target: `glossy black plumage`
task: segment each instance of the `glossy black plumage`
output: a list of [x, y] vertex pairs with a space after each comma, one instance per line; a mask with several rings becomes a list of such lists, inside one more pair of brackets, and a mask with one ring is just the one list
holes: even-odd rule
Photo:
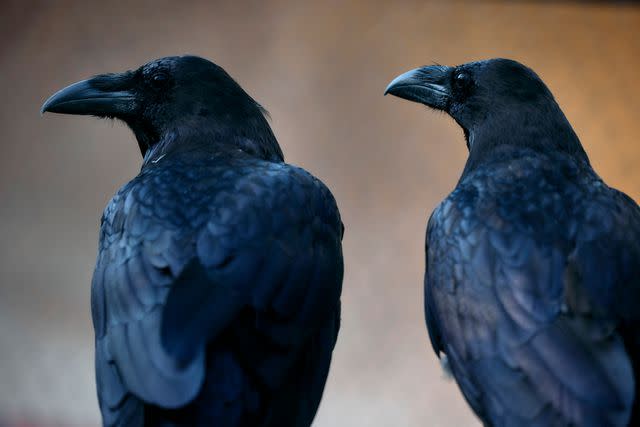
[[[81, 104], [85, 113], [112, 116], [124, 120], [135, 132], [145, 160], [140, 174], [122, 188], [111, 201], [103, 214], [97, 263], [92, 284], [92, 311], [96, 337], [96, 372], [99, 400], [105, 426], [310, 426], [322, 394], [339, 327], [341, 286], [343, 270], [341, 247], [342, 227], [336, 203], [328, 189], [306, 171], [282, 162], [282, 154], [263, 115], [263, 111], [220, 67], [198, 57], [174, 57], [158, 60], [125, 74], [98, 76], [82, 87], [83, 100], [72, 102], [74, 114]], [[61, 112], [74, 96], [61, 92], [42, 109]], [[105, 93], [119, 93], [115, 111], [105, 111], [105, 101], [100, 100], [95, 113], [95, 99], [110, 99]], [[135, 97], [134, 106], [124, 100]]]
[[[453, 67], [427, 67], [411, 72], [391, 85], [388, 92], [446, 111], [463, 127], [470, 151], [468, 162], [455, 190], [435, 209], [429, 220], [426, 239], [425, 312], [432, 347], [440, 357], [446, 356], [453, 374], [467, 401], [486, 426], [613, 426], [636, 425], [639, 421], [638, 377], [640, 373], [640, 312], [636, 308], [640, 301], [640, 209], [629, 197], [605, 184], [592, 169], [576, 135], [543, 82], [531, 70], [513, 61], [499, 59]], [[423, 92], [428, 85], [438, 85], [438, 96], [447, 93], [445, 101]]]

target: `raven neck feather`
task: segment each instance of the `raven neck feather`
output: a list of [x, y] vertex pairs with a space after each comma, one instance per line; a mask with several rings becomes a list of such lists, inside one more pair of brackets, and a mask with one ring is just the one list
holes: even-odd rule
[[510, 112], [486, 121], [483, 125], [471, 130], [466, 138], [469, 149], [469, 156], [463, 172], [463, 176], [492, 160], [495, 150], [508, 147], [528, 149], [539, 152], [543, 155], [552, 155], [557, 152], [568, 155], [586, 166], [590, 166], [589, 159], [571, 125], [559, 108], [549, 114], [529, 114], [516, 117]]
[[189, 121], [172, 127], [163, 133], [162, 137], [152, 143], [144, 153], [143, 167], [148, 164], [156, 162], [161, 158], [175, 151], [183, 151], [197, 149], [208, 151], [223, 151], [240, 150], [251, 156], [269, 161], [284, 162], [283, 154], [277, 141], [266, 120], [261, 124], [247, 120], [243, 126], [234, 126], [206, 125]]

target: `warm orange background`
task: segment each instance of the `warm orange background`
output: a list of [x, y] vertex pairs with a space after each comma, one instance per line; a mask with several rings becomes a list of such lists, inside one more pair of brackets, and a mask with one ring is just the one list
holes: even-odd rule
[[336, 196], [347, 228], [344, 241], [346, 268], [343, 303], [343, 325], [324, 399], [314, 426], [478, 426], [453, 382], [445, 379], [427, 340], [422, 308], [423, 240], [426, 219], [433, 208], [454, 186], [467, 156], [461, 132], [452, 120], [420, 106], [381, 94], [389, 81], [402, 71], [434, 61], [449, 65], [496, 56], [515, 58], [533, 67], [547, 83], [577, 131], [597, 171], [612, 185], [640, 200], [640, 88], [640, 8], [631, 5], [581, 4], [406, 2], [248, 2], [77, 2], [0, 4], [0, 304], [0, 420], [36, 420], [68, 425], [97, 425], [99, 421], [93, 376], [93, 337], [89, 314], [89, 290], [100, 212], [117, 188], [137, 173], [141, 162], [131, 133], [121, 124], [79, 117], [38, 114], [42, 100], [64, 85], [97, 73], [124, 70], [160, 56], [185, 53], [200, 54], [220, 64], [271, 112], [273, 127], [288, 161], [305, 167], [326, 182]]

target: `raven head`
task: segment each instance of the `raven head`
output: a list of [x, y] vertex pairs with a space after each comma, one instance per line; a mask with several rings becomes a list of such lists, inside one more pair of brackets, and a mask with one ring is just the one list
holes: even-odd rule
[[540, 141], [566, 139], [572, 144], [578, 140], [564, 115], [547, 87], [534, 71], [516, 61], [505, 59], [492, 59], [452, 67], [437, 65], [421, 67], [407, 72], [397, 77], [390, 83], [385, 92], [408, 100], [421, 103], [435, 109], [447, 112], [464, 130], [468, 148], [472, 149], [477, 140], [483, 139], [483, 143], [493, 146], [503, 143], [532, 145], [534, 140]]
[[[119, 73], [99, 75], [73, 84], [52, 95], [42, 106], [41, 112], [87, 115], [121, 119], [133, 130], [143, 155], [149, 150], [172, 134], [179, 133], [184, 137], [197, 136], [245, 145], [249, 139], [263, 140], [263, 151], [271, 151], [272, 157], [281, 158], [282, 154], [267, 122], [263, 108], [255, 101], [219, 66], [205, 59], [194, 56], [165, 57], [149, 62], [136, 70]], [[252, 132], [260, 135], [254, 138]]]

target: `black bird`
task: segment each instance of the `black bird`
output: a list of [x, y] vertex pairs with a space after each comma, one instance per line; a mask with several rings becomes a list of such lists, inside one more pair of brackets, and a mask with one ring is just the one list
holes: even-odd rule
[[322, 183], [303, 169], [284, 163], [283, 154], [265, 118], [265, 111], [220, 67], [195, 55], [157, 59], [133, 71], [102, 75], [70, 85], [47, 100], [41, 111], [90, 115], [121, 119], [133, 130], [144, 159], [140, 173], [116, 193], [102, 216], [97, 263], [92, 282], [91, 301], [95, 338], [95, 359], [98, 397], [104, 426], [310, 426], [319, 405], [339, 328], [343, 263], [341, 245], [343, 227], [334, 197]]
[[532, 70], [512, 60], [495, 59], [452, 67], [434, 65], [407, 72], [391, 82], [386, 92], [448, 113], [463, 129], [470, 155], [455, 190], [433, 211], [427, 227], [426, 248], [425, 301], [426, 320], [432, 345], [439, 357], [447, 356], [447, 362], [465, 398], [486, 426], [612, 426], [639, 425], [640, 313], [640, 209], [630, 197], [606, 185], [593, 170], [579, 140], [547, 87]]

